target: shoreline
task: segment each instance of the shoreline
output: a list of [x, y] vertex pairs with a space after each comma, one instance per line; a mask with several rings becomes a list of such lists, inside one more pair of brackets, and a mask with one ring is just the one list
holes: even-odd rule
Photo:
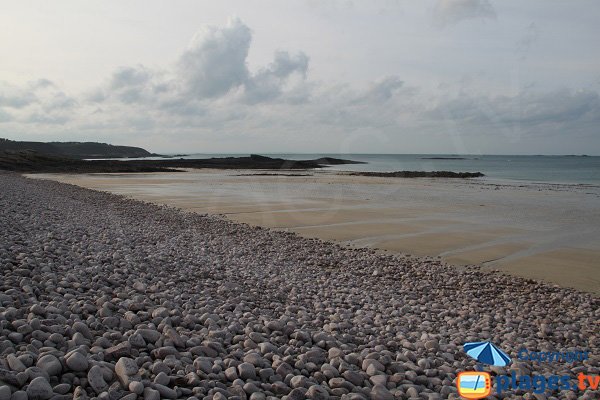
[[[231, 220], [296, 233], [309, 238], [313, 237], [334, 241], [345, 246], [374, 248], [384, 252], [420, 256], [439, 256], [444, 261], [457, 266], [478, 265], [484, 270], [498, 269], [511, 274], [600, 294], [600, 272], [595, 262], [600, 256], [600, 244], [593, 240], [600, 236], [592, 221], [600, 217], [594, 210], [600, 191], [590, 187], [539, 184], [527, 185], [508, 185], [476, 180], [448, 180], [432, 178], [403, 179], [351, 176], [333, 171], [313, 171], [307, 176], [256, 176], [249, 172], [206, 170], [187, 174], [101, 175], [77, 176], [53, 175], [31, 175], [38, 178], [48, 178], [95, 189], [104, 190], [159, 204], [164, 204], [199, 213], [222, 214]], [[561, 211], [572, 207], [582, 209], [567, 216]]]

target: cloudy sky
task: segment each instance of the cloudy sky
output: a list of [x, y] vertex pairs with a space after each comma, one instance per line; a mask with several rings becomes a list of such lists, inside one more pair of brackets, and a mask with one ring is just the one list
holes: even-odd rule
[[24, 140], [88, 140], [141, 146], [156, 152], [263, 152], [546, 154], [600, 154], [600, 54], [598, 50], [600, 3], [596, 0], [421, 0], [180, 1], [31, 1], [0, 1], [0, 137]]

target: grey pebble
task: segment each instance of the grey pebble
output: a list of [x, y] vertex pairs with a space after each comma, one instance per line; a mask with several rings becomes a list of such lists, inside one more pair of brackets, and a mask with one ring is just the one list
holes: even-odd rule
[[53, 390], [48, 381], [42, 377], [37, 377], [32, 380], [27, 387], [26, 392], [29, 400], [47, 400], [53, 396]]

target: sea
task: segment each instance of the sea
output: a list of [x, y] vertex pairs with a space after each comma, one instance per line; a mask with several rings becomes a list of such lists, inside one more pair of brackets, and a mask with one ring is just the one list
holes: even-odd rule
[[[350, 154], [260, 153], [265, 156], [299, 160], [315, 159], [322, 157], [333, 157], [365, 162], [365, 164], [351, 164], [331, 166], [327, 169], [345, 171], [389, 172], [406, 170], [422, 171], [482, 172], [486, 177], [482, 179], [569, 184], [583, 184], [600, 185], [600, 156], [568, 155], [469, 155], [443, 154]], [[246, 156], [250, 154], [210, 154], [196, 153], [183, 156], [177, 155], [173, 158], [200, 158]]]

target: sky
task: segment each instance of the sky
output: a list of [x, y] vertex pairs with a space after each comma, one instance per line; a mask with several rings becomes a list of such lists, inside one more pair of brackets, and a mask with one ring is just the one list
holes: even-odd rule
[[0, 1], [0, 136], [15, 140], [58, 141], [95, 141], [138, 146], [161, 153], [416, 153], [447, 154], [600, 154], [600, 55], [597, 42], [600, 35], [600, 3], [596, 0], [421, 0], [285, 0], [200, 1], [174, 0], [83, 1], [78, 0], [36, 1]]

